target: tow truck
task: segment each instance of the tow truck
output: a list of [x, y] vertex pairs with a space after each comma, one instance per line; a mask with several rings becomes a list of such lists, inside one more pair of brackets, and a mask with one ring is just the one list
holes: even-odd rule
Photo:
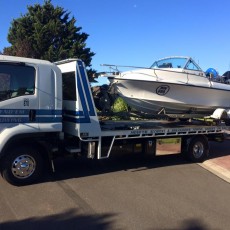
[[0, 55], [0, 167], [3, 178], [13, 185], [24, 185], [33, 183], [42, 177], [47, 164], [54, 170], [54, 159], [58, 156], [82, 156], [93, 159], [102, 159], [109, 158], [111, 154], [116, 154], [119, 150], [136, 152], [142, 154], [159, 155], [175, 153], [182, 153], [192, 162], [202, 162], [209, 154], [209, 140], [220, 141], [224, 139], [224, 133], [226, 129], [226, 125], [219, 121], [211, 124], [199, 121], [182, 122], [161, 120], [144, 120], [124, 121], [100, 120], [95, 105], [84, 62], [79, 59], [70, 59], [52, 63], [48, 61], [19, 57]]

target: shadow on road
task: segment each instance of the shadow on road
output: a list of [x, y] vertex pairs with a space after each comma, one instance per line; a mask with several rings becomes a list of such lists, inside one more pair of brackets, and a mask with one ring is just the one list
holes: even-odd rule
[[[112, 155], [109, 159], [99, 160], [95, 160], [83, 158], [79, 157], [80, 158], [59, 158], [54, 161], [55, 169], [55, 173], [51, 173], [47, 180], [56, 181], [74, 178], [84, 177], [88, 176], [101, 174], [119, 171], [123, 171], [127, 170], [136, 171], [151, 169], [156, 168], [173, 166], [177, 165], [192, 164], [184, 158], [182, 154], [160, 156], [156, 157], [150, 156], [144, 156], [140, 154], [125, 154], [120, 153], [117, 155]], [[209, 159], [217, 158], [223, 156], [230, 155], [230, 151], [229, 144], [230, 146], [230, 141], [226, 141], [222, 143], [210, 142], [210, 150]]]
[[222, 142], [211, 142], [209, 143], [210, 147], [210, 152], [209, 159], [210, 159], [226, 156], [230, 155], [230, 139], [229, 139]]
[[3, 230], [26, 230], [24, 229], [43, 230], [47, 229], [50, 230], [54, 229], [57, 230], [78, 230], [85, 229], [106, 230], [111, 229], [112, 220], [115, 216], [112, 214], [98, 215], [83, 215], [79, 214], [78, 210], [72, 209], [64, 213], [50, 216], [29, 218], [23, 220], [4, 222], [6, 223], [0, 223], [0, 229]]
[[[109, 214], [97, 215], [99, 214], [91, 215], [83, 215], [79, 213], [77, 209], [72, 209], [61, 214], [57, 214], [49, 216], [43, 217], [37, 217], [29, 218], [22, 220], [17, 220], [0, 223], [0, 230], [23, 230], [27, 229], [40, 230], [48, 229], [49, 230], [87, 230], [102, 230], [121, 229], [119, 230], [126, 229], [131, 229], [126, 227], [122, 228], [121, 226], [118, 227], [115, 223], [114, 218], [116, 218], [116, 214]], [[208, 226], [202, 221], [198, 219], [189, 219], [183, 221], [179, 225], [180, 227], [176, 229], [183, 230], [209, 230]], [[163, 229], [170, 230], [176, 230], [169, 226]], [[152, 226], [151, 230], [159, 229]]]
[[75, 159], [71, 158], [66, 159], [58, 159], [54, 161], [55, 167], [55, 173], [51, 175], [51, 179], [55, 180], [55, 181], [68, 179], [88, 176], [101, 174], [114, 172], [119, 171], [127, 171], [125, 170], [133, 171], [137, 171], [150, 169], [162, 167], [166, 167], [174, 165], [189, 164], [181, 155], [172, 155], [155, 157], [145, 156], [135, 154], [131, 155], [123, 155], [116, 156], [111, 156], [111, 158], [102, 160], [96, 160], [79, 158]]

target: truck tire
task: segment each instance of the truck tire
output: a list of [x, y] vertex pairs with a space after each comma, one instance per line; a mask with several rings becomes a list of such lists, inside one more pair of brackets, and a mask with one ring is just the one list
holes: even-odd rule
[[30, 184], [34, 182], [39, 178], [41, 177], [43, 169], [44, 163], [40, 153], [39, 152], [38, 148], [35, 149], [34, 147], [30, 146], [24, 146], [20, 147], [9, 150], [1, 161], [2, 161], [1, 167], [1, 171], [3, 178], [11, 184], [20, 186], [21, 185], [26, 185]]
[[187, 147], [187, 151], [185, 152], [186, 156], [186, 158], [190, 161], [195, 163], [202, 162], [207, 158], [209, 151], [209, 146], [207, 138], [204, 136], [197, 136], [199, 137], [194, 137], [189, 143]]

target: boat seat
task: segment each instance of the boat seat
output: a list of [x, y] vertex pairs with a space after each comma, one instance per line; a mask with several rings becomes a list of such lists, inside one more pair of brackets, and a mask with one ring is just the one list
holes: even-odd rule
[[159, 68], [172, 68], [172, 63], [164, 63], [161, 65], [159, 65]]

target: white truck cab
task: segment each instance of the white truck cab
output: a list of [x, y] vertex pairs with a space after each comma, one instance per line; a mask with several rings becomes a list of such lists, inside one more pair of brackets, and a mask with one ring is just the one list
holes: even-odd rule
[[[13, 57], [0, 55], [0, 127], [0, 140], [2, 144], [6, 139], [6, 135], [13, 136], [17, 134], [38, 132], [44, 129], [47, 131], [62, 131], [62, 121], [61, 117], [62, 113], [62, 77], [60, 69], [55, 65], [47, 61]], [[10, 126], [10, 133], [6, 133], [9, 129]]]

